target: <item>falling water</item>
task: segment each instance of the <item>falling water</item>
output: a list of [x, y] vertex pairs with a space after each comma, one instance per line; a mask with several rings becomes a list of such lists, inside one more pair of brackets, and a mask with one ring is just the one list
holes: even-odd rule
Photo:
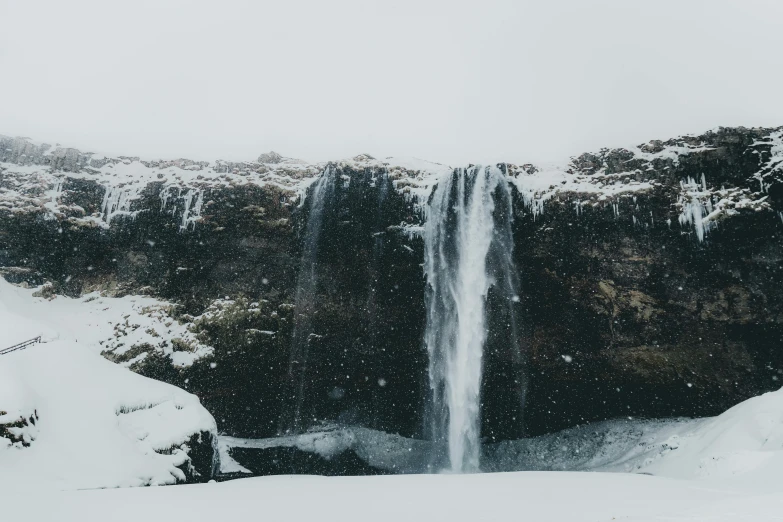
[[376, 176], [375, 183], [378, 189], [378, 200], [375, 215], [375, 222], [373, 225], [373, 244], [372, 261], [370, 265], [370, 282], [368, 292], [368, 298], [365, 308], [367, 312], [369, 322], [368, 327], [369, 347], [374, 348], [377, 343], [377, 323], [378, 317], [377, 304], [378, 280], [380, 276], [381, 259], [384, 253], [385, 229], [383, 215], [383, 206], [387, 198], [391, 182], [386, 171]]
[[332, 167], [328, 167], [308, 191], [309, 209], [304, 235], [295, 301], [294, 320], [288, 374], [288, 379], [291, 395], [284, 400], [285, 405], [278, 429], [281, 434], [301, 432], [305, 428], [302, 416], [302, 408], [305, 396], [306, 377], [310, 343], [313, 335], [312, 321], [316, 308], [317, 266], [318, 248], [325, 208], [334, 191], [335, 183]]
[[446, 452], [451, 472], [479, 471], [480, 449], [480, 397], [484, 346], [487, 339], [487, 296], [491, 287], [496, 286], [511, 306], [518, 301], [516, 277], [511, 256], [513, 244], [511, 236], [511, 196], [503, 171], [497, 167], [476, 167], [457, 169], [438, 184], [427, 210], [427, 219], [424, 232], [425, 248], [425, 269], [428, 285], [426, 298], [427, 322], [424, 341], [430, 357], [429, 374], [432, 397], [429, 419], [432, 439], [436, 447], [436, 465], [442, 466]]

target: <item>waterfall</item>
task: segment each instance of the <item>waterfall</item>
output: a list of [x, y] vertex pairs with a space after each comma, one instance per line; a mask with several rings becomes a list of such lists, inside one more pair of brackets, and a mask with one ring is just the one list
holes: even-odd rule
[[[429, 373], [431, 400], [428, 421], [436, 451], [434, 465], [443, 467], [446, 454], [451, 472], [479, 471], [481, 426], [480, 409], [483, 359], [488, 327], [487, 299], [490, 288], [495, 287], [506, 302], [509, 310], [519, 301], [517, 278], [512, 259], [513, 241], [511, 235], [512, 201], [505, 175], [501, 168], [476, 166], [468, 169], [458, 169], [440, 181], [426, 210], [426, 223], [424, 228], [427, 320], [424, 340], [429, 356]], [[512, 337], [516, 336], [516, 325], [511, 329]]]
[[279, 434], [302, 432], [306, 427], [301, 415], [305, 394], [309, 348], [313, 336], [312, 325], [313, 315], [316, 311], [317, 263], [319, 242], [326, 203], [332, 199], [335, 186], [335, 177], [331, 165], [313, 184], [306, 195], [309, 205], [309, 212], [303, 238], [302, 251], [295, 298], [294, 319], [288, 374], [288, 383], [290, 387], [290, 395], [284, 397], [284, 406], [278, 429]]
[[372, 261], [370, 267], [370, 281], [366, 306], [369, 321], [368, 328], [369, 346], [375, 347], [377, 340], [377, 300], [378, 282], [382, 256], [384, 251], [385, 231], [383, 216], [383, 205], [386, 200], [391, 182], [386, 171], [376, 176], [375, 185], [378, 189], [378, 200], [375, 214], [375, 221], [373, 228], [373, 240]]

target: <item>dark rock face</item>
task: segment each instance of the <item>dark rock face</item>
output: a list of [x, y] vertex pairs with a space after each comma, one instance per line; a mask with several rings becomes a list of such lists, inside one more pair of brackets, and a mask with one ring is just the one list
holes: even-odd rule
[[217, 441], [210, 431], [202, 431], [192, 434], [186, 442], [155, 452], [162, 454], [170, 454], [177, 449], [187, 453], [187, 458], [182, 465], [178, 466], [183, 473], [185, 478], [184, 483], [204, 483], [216, 477], [219, 472], [219, 463]]
[[[261, 287], [264, 276], [284, 288], [291, 285], [295, 275], [292, 271], [290, 210], [281, 201], [282, 194], [273, 188], [244, 187], [209, 191], [202, 226], [185, 233], [180, 232], [180, 212], [168, 213], [160, 210], [159, 185], [153, 183], [146, 188], [136, 206], [146, 210], [133, 219], [115, 218], [110, 228], [79, 226], [45, 218], [39, 214], [19, 214], [4, 216], [2, 224], [3, 243], [0, 258], [6, 266], [30, 267], [56, 282], [64, 293], [76, 295], [95, 289], [108, 290], [115, 294], [137, 293], [146, 286], [162, 297], [176, 299], [189, 310], [210, 297], [227, 293], [235, 294], [251, 286]], [[63, 187], [65, 201], [90, 210], [100, 207], [105, 189], [93, 182], [79, 180], [69, 181]]]
[[[536, 248], [518, 252], [528, 316], [527, 325], [531, 341], [530, 384], [525, 417], [533, 435], [585, 422], [626, 415], [652, 417], [713, 415], [746, 398], [779, 387], [783, 336], [780, 302], [783, 253], [779, 232], [768, 216], [751, 215], [734, 219], [711, 236], [709, 243], [699, 244], [687, 235], [673, 234], [666, 230], [618, 230], [610, 211], [598, 211], [576, 219], [554, 213], [543, 219]], [[555, 225], [545, 232], [544, 225]]]
[[[700, 243], [692, 230], [677, 224], [679, 211], [671, 204], [680, 179], [705, 177], [719, 185], [749, 187], [758, 182], [753, 176], [770, 153], [752, 154], [748, 147], [763, 135], [754, 131], [734, 130], [706, 136], [705, 142], [714, 149], [681, 158], [678, 165], [666, 161], [655, 164], [657, 178], [669, 180], [651, 191], [619, 202], [619, 217], [611, 208], [586, 206], [577, 216], [573, 209], [578, 193], [549, 206], [535, 221], [528, 215], [516, 221], [516, 255], [523, 282], [530, 347], [530, 387], [525, 412], [525, 426], [532, 436], [587, 422], [625, 416], [658, 417], [715, 415], [742, 400], [780, 387], [783, 374], [783, 308], [781, 304], [783, 273], [783, 228], [775, 212], [742, 211], [723, 222]], [[614, 150], [592, 161], [590, 169], [602, 164], [608, 173], [642, 166], [616, 165], [624, 156]], [[780, 185], [780, 171], [768, 192]]]
[[421, 395], [426, 362], [421, 346], [424, 311], [423, 302], [422, 249], [420, 241], [412, 242], [393, 228], [414, 215], [413, 206], [392, 188], [391, 181], [382, 171], [370, 169], [359, 171], [341, 168], [332, 172], [333, 189], [329, 191], [318, 236], [315, 288], [307, 310], [293, 309], [301, 316], [307, 315], [307, 331], [302, 333], [308, 346], [307, 360], [289, 360], [289, 382], [282, 400], [287, 408], [300, 403], [300, 416], [305, 419], [333, 419], [345, 423], [366, 425], [375, 429], [397, 431], [410, 435], [418, 433], [421, 415]]
[[193, 435], [185, 444], [188, 450], [189, 461], [184, 467], [183, 472], [184, 472], [188, 483], [199, 482], [207, 482], [217, 476], [219, 469], [219, 459], [216, 458], [217, 452], [217, 441], [211, 432], [203, 431]]
[[[521, 283], [522, 324], [519, 350], [525, 351], [527, 392], [523, 415], [509, 416], [508, 395], [492, 392], [510, 387], [512, 359], [500, 336], [492, 341], [485, 362], [482, 431], [488, 442], [541, 434], [588, 422], [619, 417], [711, 416], [751, 396], [780, 387], [783, 373], [783, 182], [773, 129], [725, 129], [705, 135], [645, 144], [638, 151], [606, 150], [573, 159], [568, 176], [582, 176], [591, 187], [650, 182], [644, 190], [604, 192], [577, 186], [555, 191], [536, 213], [519, 183], [514, 196], [514, 256]], [[422, 343], [425, 317], [422, 239], [404, 231], [425, 219], [406, 189], [411, 180], [387, 175], [384, 166], [333, 165], [332, 189], [321, 216], [311, 307], [297, 310], [296, 296], [311, 207], [307, 200], [299, 207], [295, 193], [271, 184], [202, 187], [204, 206], [196, 224], [182, 226], [185, 194], [173, 195], [168, 207], [161, 204], [162, 182], [148, 184], [130, 207], [135, 217], [115, 216], [109, 226], [90, 226], [80, 219], [100, 212], [107, 188], [89, 179], [66, 177], [61, 198], [70, 210], [53, 219], [42, 210], [0, 211], [0, 264], [9, 280], [34, 284], [52, 281], [56, 292], [74, 295], [97, 289], [117, 295], [147, 293], [176, 302], [180, 317], [200, 315], [215, 299], [231, 298], [223, 314], [199, 321], [198, 330], [215, 352], [187, 368], [173, 367], [165, 355], [153, 353], [133, 369], [197, 393], [224, 433], [247, 437], [269, 437], [286, 430], [295, 404], [306, 426], [328, 421], [420, 437], [427, 390], [427, 355]], [[680, 222], [688, 207], [687, 193], [712, 194], [716, 213], [701, 232], [689, 221]], [[296, 325], [305, 324], [307, 364], [291, 352]], [[22, 163], [23, 144], [16, 143], [4, 161]], [[537, 169], [509, 166], [509, 176], [520, 180]], [[85, 161], [78, 154], [66, 166], [77, 170]], [[273, 456], [297, 462], [297, 455]], [[673, 156], [666, 151], [688, 150]]]

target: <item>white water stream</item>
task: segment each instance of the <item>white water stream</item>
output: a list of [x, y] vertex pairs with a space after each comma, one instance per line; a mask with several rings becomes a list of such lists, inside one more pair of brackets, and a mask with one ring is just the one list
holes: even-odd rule
[[504, 174], [498, 167], [472, 167], [468, 169], [457, 169], [439, 183], [428, 208], [424, 232], [425, 250], [425, 269], [427, 280], [427, 323], [424, 341], [430, 357], [429, 372], [432, 400], [429, 418], [432, 440], [448, 453], [448, 464], [452, 472], [479, 471], [481, 429], [480, 422], [480, 398], [484, 346], [487, 336], [486, 298], [490, 287], [497, 282], [487, 263], [492, 248], [505, 250], [499, 256], [510, 260], [510, 226], [495, 227], [495, 204], [505, 205], [505, 225], [510, 218], [511, 198]]
[[278, 426], [279, 434], [296, 433], [302, 431], [309, 424], [303, 417], [302, 411], [305, 398], [306, 379], [309, 356], [309, 345], [312, 332], [312, 317], [317, 308], [316, 300], [318, 247], [322, 228], [324, 211], [328, 200], [332, 197], [335, 184], [333, 169], [329, 166], [314, 183], [307, 196], [310, 207], [304, 238], [295, 300], [294, 321], [288, 375], [291, 395]]

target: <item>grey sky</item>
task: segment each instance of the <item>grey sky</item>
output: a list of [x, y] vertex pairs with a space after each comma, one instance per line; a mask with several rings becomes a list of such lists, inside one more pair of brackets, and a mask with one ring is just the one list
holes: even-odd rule
[[311, 160], [336, 159], [366, 152], [379, 157], [394, 155], [414, 156], [452, 164], [503, 160], [513, 162], [556, 160], [603, 146], [618, 146], [708, 129], [720, 125], [783, 126], [783, 3], [779, 0], [654, 0], [424, 1], [222, 1], [0, 0], [0, 134], [22, 135], [106, 153], [164, 157], [250, 159], [267, 150]]

